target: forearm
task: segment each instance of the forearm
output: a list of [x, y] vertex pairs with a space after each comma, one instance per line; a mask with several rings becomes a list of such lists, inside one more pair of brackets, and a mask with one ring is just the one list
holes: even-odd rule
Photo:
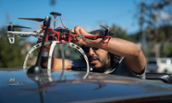
[[104, 49], [110, 52], [110, 53], [125, 57], [125, 58], [129, 58], [138, 57], [138, 56], [141, 51], [140, 47], [136, 44], [129, 41], [124, 40], [119, 38], [112, 38], [109, 43], [107, 47], [107, 48]]
[[[53, 55], [51, 62], [51, 69], [60, 70], [62, 70], [62, 66], [63, 68], [62, 63], [63, 63], [62, 59], [55, 58]], [[41, 61], [41, 65], [43, 68], [47, 68], [48, 62], [48, 57], [42, 57]], [[71, 66], [68, 60], [64, 60], [65, 64], [65, 69], [70, 68], [71, 68]]]
[[[62, 66], [63, 62], [61, 58], [60, 59], [58, 58], [53, 57], [52, 60], [52, 69], [58, 70], [62, 70], [63, 66], [63, 64]], [[68, 60], [66, 58], [64, 61], [64, 69], [67, 70], [70, 68], [71, 68], [71, 66]]]
[[139, 46], [131, 42], [118, 38], [111, 38], [106, 48], [103, 48], [103, 41], [102, 39], [92, 40], [85, 40], [86, 44], [85, 45], [87, 46], [100, 48], [105, 50], [113, 54], [125, 57], [132, 57], [136, 55], [137, 55], [138, 51], [139, 53], [140, 48]]

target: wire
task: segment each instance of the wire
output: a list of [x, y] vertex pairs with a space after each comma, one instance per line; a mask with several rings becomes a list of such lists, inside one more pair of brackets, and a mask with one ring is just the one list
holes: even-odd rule
[[63, 23], [61, 19], [61, 15], [60, 18], [60, 20], [63, 27], [66, 28]]

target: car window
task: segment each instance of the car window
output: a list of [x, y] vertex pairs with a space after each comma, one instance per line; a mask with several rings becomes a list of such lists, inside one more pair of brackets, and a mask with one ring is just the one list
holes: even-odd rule
[[148, 64], [157, 64], [156, 61], [149, 61]]
[[161, 63], [164, 64], [171, 64], [171, 60], [169, 59], [165, 59], [167, 60], [161, 60]]
[[161, 60], [161, 64], [162, 63], [166, 64], [166, 60]]

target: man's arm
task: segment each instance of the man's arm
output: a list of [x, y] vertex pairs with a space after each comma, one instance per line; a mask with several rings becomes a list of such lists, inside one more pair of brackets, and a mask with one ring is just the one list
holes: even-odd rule
[[[58, 70], [62, 70], [62, 59], [58, 58], [55, 58], [53, 55], [51, 63], [51, 69]], [[41, 65], [42, 67], [47, 68], [48, 61], [48, 57], [42, 57], [41, 61]], [[68, 60], [65, 59], [65, 71], [67, 68], [71, 68], [71, 66]]]
[[[113, 54], [115, 54], [121, 56], [125, 57], [124, 58], [124, 60], [127, 65], [130, 69], [136, 73], [142, 73], [143, 69], [144, 71], [145, 65], [146, 63], [145, 58], [142, 51], [141, 52], [141, 48], [137, 45], [131, 42], [118, 38], [111, 38], [111, 40], [110, 40], [108, 45], [107, 48], [104, 49]], [[101, 45], [102, 41], [102, 40], [101, 40], [97, 41], [97, 42], [102, 49]]]
[[[142, 73], [143, 69], [144, 71], [145, 65], [146, 63], [145, 58], [142, 51], [141, 50], [139, 46], [134, 43], [118, 38], [111, 38], [109, 42], [107, 47], [106, 48], [102, 48], [103, 40], [101, 39], [92, 40], [84, 38], [80, 39], [76, 42], [75, 43], [79, 45], [83, 45], [93, 47], [100, 48], [106, 50], [111, 53], [116, 55], [123, 56], [125, 61], [125, 62], [129, 68], [136, 73]], [[87, 33], [82, 27], [78, 26], [77, 26], [70, 31], [75, 32], [78, 34], [90, 35], [92, 34]]]

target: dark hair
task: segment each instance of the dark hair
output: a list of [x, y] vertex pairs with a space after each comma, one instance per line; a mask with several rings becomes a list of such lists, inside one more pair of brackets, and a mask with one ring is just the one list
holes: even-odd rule
[[[111, 53], [109, 51], [108, 54], [110, 57], [110, 64], [112, 68], [116, 68], [118, 66], [119, 62], [120, 61], [122, 57]], [[105, 36], [105, 31], [100, 29], [101, 30], [95, 30], [90, 32], [90, 34], [97, 35], [98, 34], [100, 36]]]

